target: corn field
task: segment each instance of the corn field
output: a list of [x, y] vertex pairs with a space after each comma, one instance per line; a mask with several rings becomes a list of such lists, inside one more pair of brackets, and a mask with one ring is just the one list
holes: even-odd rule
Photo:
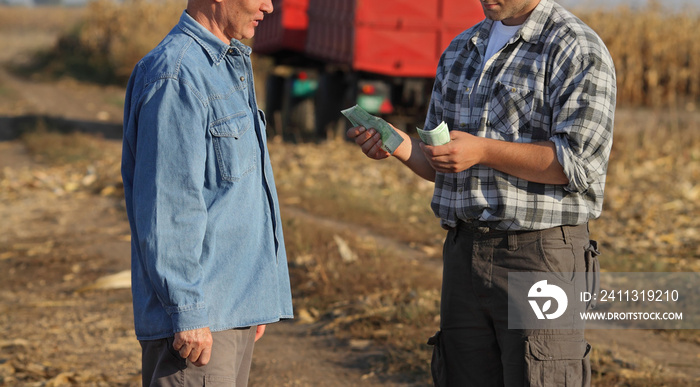
[[700, 98], [700, 41], [698, 37], [697, 26], [700, 21], [700, 15], [697, 11], [685, 13], [667, 14], [658, 4], [653, 4], [642, 11], [623, 7], [611, 12], [600, 11], [578, 15], [598, 33], [607, 45], [615, 63], [618, 80], [618, 101], [621, 105], [656, 107], [679, 106], [694, 111]]
[[[663, 9], [660, 3], [652, 2], [643, 9], [620, 8], [602, 11], [573, 11], [599, 34], [609, 48], [615, 63], [618, 79], [618, 103], [622, 106], [651, 107], [655, 108], [674, 107], [695, 111], [700, 100], [700, 42], [696, 28], [700, 21], [700, 13], [697, 9], [690, 12], [672, 13]], [[111, 83], [124, 83], [136, 62], [161, 40], [174, 25], [185, 6], [184, 2], [175, 0], [130, 0], [120, 3], [109, 0], [97, 0], [89, 3], [83, 21], [74, 29], [61, 38], [56, 49], [59, 61], [62, 56], [68, 62], [83, 61], [81, 68], [96, 68], [108, 71], [108, 78]]]

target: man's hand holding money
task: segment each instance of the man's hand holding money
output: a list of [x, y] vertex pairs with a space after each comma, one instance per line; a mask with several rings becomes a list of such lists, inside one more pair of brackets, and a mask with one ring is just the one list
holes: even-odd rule
[[420, 147], [427, 160], [436, 171], [446, 173], [457, 173], [465, 170], [480, 162], [480, 156], [483, 150], [482, 138], [477, 137], [465, 132], [457, 131], [449, 132], [450, 141], [443, 145], [432, 146], [421, 142]]
[[377, 160], [385, 159], [391, 156], [391, 154], [382, 148], [381, 134], [373, 128], [368, 129], [360, 126], [356, 127], [353, 127], [348, 130], [346, 134], [349, 139], [354, 139], [355, 143], [360, 146], [364, 154], [370, 158]]
[[427, 130], [416, 128], [420, 138], [426, 144], [434, 146], [442, 145], [446, 144], [450, 142], [450, 132], [447, 124], [443, 121], [435, 128], [431, 130]]

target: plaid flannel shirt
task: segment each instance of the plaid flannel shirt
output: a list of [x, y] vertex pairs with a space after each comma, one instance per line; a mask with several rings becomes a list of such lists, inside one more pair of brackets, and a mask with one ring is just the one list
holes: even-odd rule
[[478, 164], [460, 173], [437, 173], [431, 206], [444, 227], [454, 227], [458, 221], [477, 221], [490, 227], [503, 230], [538, 230], [564, 225], [579, 225], [599, 216], [602, 209], [604, 187], [608, 161], [612, 143], [616, 82], [613, 62], [603, 42], [589, 27], [552, 0], [542, 0], [527, 20], [505, 46], [484, 64], [484, 57], [493, 21], [487, 19], [460, 34], [453, 40], [440, 59], [425, 127], [433, 128], [444, 120], [450, 129], [464, 131], [477, 136], [513, 142], [529, 143], [548, 140], [554, 142], [557, 156], [569, 181], [568, 186], [533, 183]]

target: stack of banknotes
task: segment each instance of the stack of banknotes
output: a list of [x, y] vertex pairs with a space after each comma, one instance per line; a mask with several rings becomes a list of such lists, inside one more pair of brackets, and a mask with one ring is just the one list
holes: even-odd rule
[[449, 129], [443, 120], [437, 127], [432, 130], [425, 130], [418, 128], [416, 128], [420, 138], [425, 143], [429, 145], [435, 146], [442, 145], [446, 144], [450, 142], [450, 136]]
[[[389, 153], [393, 154], [396, 149], [402, 143], [403, 139], [386, 121], [379, 117], [373, 116], [359, 106], [356, 105], [340, 112], [355, 126], [361, 126], [367, 129], [373, 128], [380, 133], [382, 142], [382, 148]], [[450, 133], [446, 123], [443, 121], [435, 128], [431, 130], [416, 129], [423, 143], [434, 146], [446, 144], [450, 142]]]
[[370, 114], [359, 106], [356, 105], [352, 107], [341, 111], [342, 114], [355, 126], [361, 126], [367, 129], [373, 128], [380, 133], [382, 142], [382, 148], [392, 155], [396, 149], [403, 142], [403, 138], [383, 119]]

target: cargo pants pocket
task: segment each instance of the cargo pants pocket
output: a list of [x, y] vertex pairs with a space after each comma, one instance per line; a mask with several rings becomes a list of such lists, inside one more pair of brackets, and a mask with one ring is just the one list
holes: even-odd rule
[[431, 361], [431, 372], [434, 384], [437, 387], [442, 387], [446, 386], [446, 376], [444, 350], [441, 341], [441, 331], [437, 331], [433, 336], [428, 339], [427, 344], [433, 346], [433, 351]]
[[[597, 248], [597, 241], [591, 240], [585, 252], [586, 278], [586, 290], [589, 294], [596, 295], [599, 293], [600, 287], [600, 267], [598, 257], [600, 253]], [[593, 296], [590, 301], [586, 303], [586, 310], [594, 309], [597, 304], [597, 297]]]
[[526, 365], [526, 386], [590, 386], [591, 371], [589, 358], [591, 347], [586, 341], [579, 336], [532, 336], [527, 338], [525, 359]]

